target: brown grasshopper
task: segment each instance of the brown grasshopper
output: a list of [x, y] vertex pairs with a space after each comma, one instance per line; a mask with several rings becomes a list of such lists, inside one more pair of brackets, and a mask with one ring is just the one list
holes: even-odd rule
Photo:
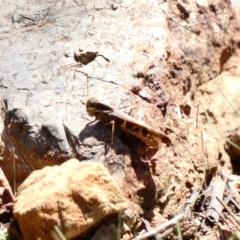
[[154, 148], [159, 148], [160, 144], [163, 143], [170, 145], [171, 141], [169, 137], [134, 118], [126, 114], [115, 107], [110, 106], [104, 103], [99, 102], [96, 98], [89, 98], [86, 103], [86, 110], [89, 116], [95, 116], [95, 120], [98, 120], [104, 124], [108, 125], [112, 124], [112, 141], [113, 139], [113, 135], [115, 126], [128, 133], [136, 137], [148, 145]]

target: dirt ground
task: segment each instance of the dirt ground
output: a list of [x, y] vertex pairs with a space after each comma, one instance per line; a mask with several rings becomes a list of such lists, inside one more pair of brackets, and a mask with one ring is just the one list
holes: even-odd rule
[[[223, 72], [213, 79], [197, 88], [196, 92], [192, 93], [191, 101], [187, 104], [186, 118], [191, 127], [179, 133], [188, 135], [188, 142], [193, 142], [189, 147], [195, 153], [203, 152], [200, 158], [192, 154], [192, 159], [193, 163], [197, 159], [202, 162], [197, 162], [195, 171], [190, 171], [189, 166], [183, 157], [184, 153], [175, 157], [175, 164], [183, 171], [188, 168], [189, 175], [186, 174], [185, 183], [190, 185], [195, 191], [199, 191], [208, 189], [216, 184], [218, 177], [224, 181], [228, 181], [227, 179], [232, 177], [232, 174], [239, 174], [240, 167], [239, 162], [239, 151], [227, 143], [226, 138], [228, 138], [239, 146], [239, 136], [238, 129], [240, 125], [240, 120], [239, 116], [240, 102], [239, 94], [240, 90], [240, 57], [239, 50], [225, 64]], [[183, 235], [184, 239], [193, 239], [194, 232], [200, 234], [197, 238], [206, 240], [211, 239], [240, 239], [234, 233], [238, 232], [235, 227], [231, 228], [227, 223], [232, 222], [225, 216], [226, 221], [224, 223], [223, 218], [216, 224], [207, 222], [208, 228], [203, 221], [200, 228], [192, 228], [189, 223], [182, 227]], [[195, 210], [196, 215], [192, 214], [192, 220], [197, 219], [196, 216], [203, 214], [204, 220], [208, 214], [204, 204], [203, 198], [194, 206], [198, 205]], [[237, 214], [240, 211], [231, 205], [236, 218], [238, 219]], [[182, 178], [182, 174], [180, 173], [175, 175], [175, 181]], [[184, 192], [179, 197], [179, 201], [187, 196]], [[226, 186], [223, 199], [226, 199], [228, 195]], [[167, 239], [178, 239], [175, 235], [170, 235]], [[172, 209], [177, 208], [175, 203]], [[239, 194], [236, 201], [239, 202]], [[197, 180], [202, 181], [200, 185]], [[189, 151], [189, 149], [184, 149], [184, 151]], [[193, 179], [188, 182], [188, 178]], [[237, 191], [240, 188], [236, 186]]]

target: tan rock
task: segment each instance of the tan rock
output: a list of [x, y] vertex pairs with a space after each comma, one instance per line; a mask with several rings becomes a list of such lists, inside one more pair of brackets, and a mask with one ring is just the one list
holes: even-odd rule
[[71, 159], [60, 166], [46, 167], [41, 170], [34, 171], [24, 183], [18, 189], [19, 196], [14, 207], [14, 216], [17, 220], [25, 240], [32, 239], [37, 237], [43, 239], [53, 239], [52, 236], [55, 235], [54, 228], [58, 227], [67, 238], [72, 238], [84, 232], [90, 227], [102, 219], [111, 214], [115, 214], [126, 209], [128, 206], [125, 198], [115, 182], [103, 164], [90, 162], [80, 162], [76, 159]]

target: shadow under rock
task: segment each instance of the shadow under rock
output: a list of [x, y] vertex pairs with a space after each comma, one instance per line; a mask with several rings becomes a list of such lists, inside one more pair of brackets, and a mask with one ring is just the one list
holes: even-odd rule
[[[114, 138], [112, 144], [111, 135], [111, 128], [104, 126], [100, 121], [95, 123], [86, 124], [86, 125], [82, 130], [79, 135], [79, 139], [82, 143], [83, 147], [82, 147], [80, 159], [82, 160], [99, 161], [104, 163], [104, 164], [112, 175], [122, 172], [126, 175], [125, 173], [126, 167], [127, 169], [125, 156], [128, 154], [129, 156], [129, 149], [118, 139], [119, 131], [115, 131]], [[99, 160], [103, 158], [103, 161]]]
[[[111, 134], [110, 130], [101, 123], [99, 122], [94, 123], [96, 124], [92, 123], [86, 124], [86, 125], [79, 134], [79, 140], [86, 145], [92, 147], [97, 144], [96, 143], [95, 139], [99, 142], [104, 142], [105, 144], [105, 153], [106, 155], [108, 151], [110, 146], [111, 146]], [[119, 149], [116, 149], [116, 155], [118, 151], [117, 150]], [[88, 139], [88, 141], [84, 141], [87, 139]]]
[[155, 171], [155, 162], [150, 160], [152, 159], [152, 158], [158, 150], [159, 149], [148, 148], [144, 143], [134, 137], [132, 140], [132, 136], [131, 137], [130, 135], [129, 144], [131, 151], [131, 160], [132, 166], [138, 179], [138, 181], [142, 183], [144, 187], [140, 189], [137, 191], [137, 195], [140, 197], [141, 201], [140, 205], [144, 212], [148, 212], [150, 210], [154, 209], [156, 202], [156, 186], [155, 182], [153, 178], [153, 175]]
[[[86, 141], [88, 146], [93, 148], [96, 144], [96, 139], [101, 142], [105, 142], [105, 159], [104, 163], [109, 170], [111, 174], [116, 174], [120, 169], [126, 173], [125, 171], [127, 168], [125, 158], [126, 154], [130, 154], [131, 164], [132, 168], [135, 173], [138, 180], [140, 182], [145, 186], [136, 193], [141, 199], [141, 207], [146, 210], [153, 209], [156, 201], [156, 186], [152, 176], [154, 173], [154, 161], [150, 162], [151, 159], [159, 149], [148, 148], [146, 144], [141, 141], [133, 136], [118, 129], [115, 130], [114, 134], [113, 145], [111, 142], [111, 127], [105, 127], [102, 123], [98, 122], [96, 124], [92, 123], [86, 125], [84, 129], [80, 132], [79, 136], [79, 140], [82, 142], [87, 139], [84, 144], [86, 145]], [[115, 154], [109, 154], [113, 149]], [[127, 179], [129, 176], [126, 176]]]
[[[226, 152], [227, 152], [230, 158], [230, 162], [231, 160], [233, 174], [239, 175], [240, 173], [240, 161], [239, 163], [240, 155], [240, 151], [238, 148], [227, 142], [226, 142], [224, 147]], [[227, 136], [232, 143], [239, 147], [240, 147], [240, 128], [237, 128], [231, 131], [233, 132], [228, 136]]]

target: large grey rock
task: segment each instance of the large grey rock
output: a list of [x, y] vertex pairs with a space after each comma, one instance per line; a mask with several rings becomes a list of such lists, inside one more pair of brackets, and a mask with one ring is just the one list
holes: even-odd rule
[[[2, 159], [1, 166], [13, 186], [13, 181], [20, 182], [34, 169], [50, 165], [59, 164], [72, 156], [82, 160], [104, 162], [127, 195], [140, 204], [144, 208], [151, 209], [160, 197], [162, 209], [166, 207], [170, 198], [172, 202], [184, 197], [180, 194], [188, 193], [192, 182], [199, 185], [202, 181], [202, 149], [198, 139], [199, 135], [195, 127], [195, 115], [191, 120], [191, 108], [194, 104], [195, 91], [200, 84], [209, 81], [209, 72], [220, 73], [239, 40], [239, 27], [233, 10], [227, 1], [159, 1], [54, 1], [43, 2], [22, 0], [15, 3], [9, 0], [1, 2], [0, 45], [1, 49], [0, 68], [1, 73], [0, 84], [2, 140], [1, 145]], [[111, 130], [99, 123], [87, 125], [90, 121], [85, 109], [86, 95], [98, 97], [102, 101], [119, 107], [139, 106], [133, 110], [133, 116], [151, 126], [168, 134], [173, 142], [174, 148], [161, 147], [157, 152], [152, 152], [131, 136], [116, 132], [113, 146], [111, 146]], [[141, 160], [151, 159], [155, 160], [150, 166]], [[129, 107], [123, 111], [130, 112]], [[196, 172], [193, 176], [188, 172]], [[173, 180], [168, 180], [171, 175]]]

